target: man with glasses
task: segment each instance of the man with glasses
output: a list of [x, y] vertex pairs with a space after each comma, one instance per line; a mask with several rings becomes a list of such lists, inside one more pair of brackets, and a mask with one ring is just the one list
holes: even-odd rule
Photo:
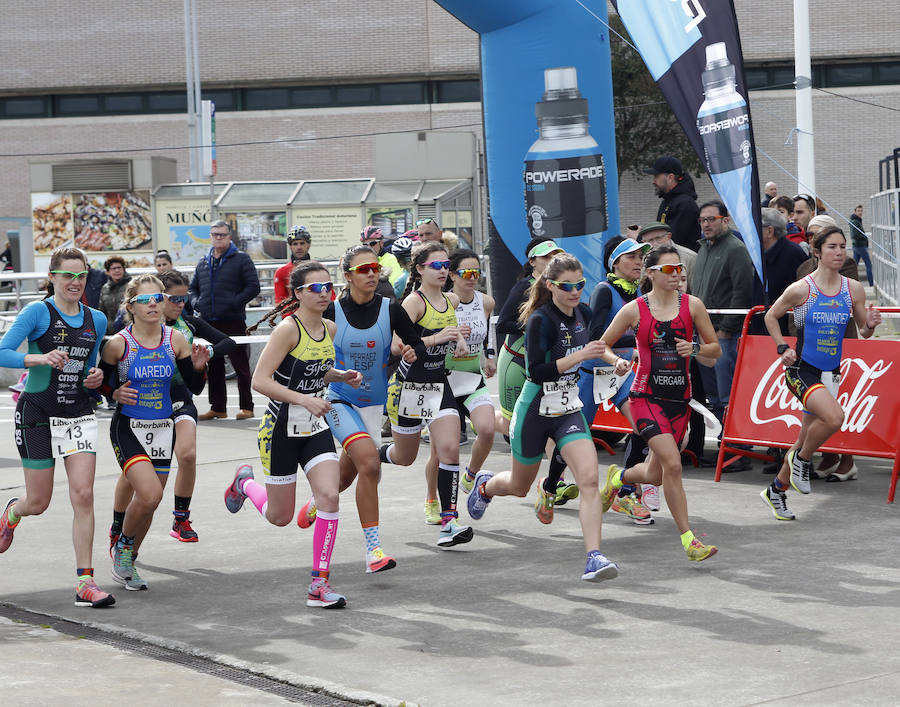
[[403, 269], [396, 257], [389, 250], [384, 248], [384, 236], [380, 228], [373, 226], [368, 226], [360, 233], [360, 242], [374, 250], [382, 269], [380, 280], [387, 280], [391, 287], [391, 294], [388, 294], [386, 289], [379, 286], [378, 292], [392, 301], [396, 299], [393, 293], [393, 288], [403, 272]]
[[[700, 206], [699, 225], [703, 236], [689, 285], [692, 293], [700, 299], [708, 309], [749, 309], [753, 300], [754, 269], [750, 256], [743, 242], [732, 233], [727, 209], [721, 201], [713, 200]], [[700, 372], [709, 401], [717, 418], [723, 422], [730, 395], [731, 384], [734, 376], [738, 346], [744, 318], [743, 314], [726, 315], [709, 313], [723, 353], [713, 368], [701, 366]], [[726, 467], [726, 471], [742, 471], [750, 467], [747, 458], [742, 459]]]
[[[216, 220], [210, 227], [211, 246], [209, 253], [196, 266], [189, 290], [194, 313], [227, 335], [244, 335], [246, 328], [245, 306], [260, 293], [260, 284], [252, 259], [233, 244], [230, 226], [225, 220]], [[209, 362], [208, 379], [210, 410], [198, 416], [199, 421], [227, 417], [227, 397], [224, 361], [222, 357], [216, 357]], [[237, 376], [240, 411], [235, 417], [240, 420], [254, 417], [248, 349], [248, 345], [239, 345], [228, 355]]]
[[643, 170], [645, 174], [653, 175], [652, 183], [656, 194], [661, 200], [656, 221], [668, 224], [672, 232], [672, 239], [675, 243], [695, 251], [700, 234], [697, 223], [698, 213], [696, 190], [690, 175], [685, 174], [682, 164], [677, 158], [669, 156], [658, 157], [651, 167]]

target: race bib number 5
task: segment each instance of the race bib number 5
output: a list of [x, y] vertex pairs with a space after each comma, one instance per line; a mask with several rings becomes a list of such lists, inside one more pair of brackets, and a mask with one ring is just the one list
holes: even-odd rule
[[402, 387], [398, 409], [399, 416], [425, 420], [435, 418], [438, 412], [443, 395], [443, 383], [423, 383], [405, 382]]
[[151, 460], [163, 460], [170, 459], [172, 455], [174, 422], [171, 418], [155, 420], [148, 420], [130, 419], [130, 425], [132, 431]]
[[[301, 405], [295, 404], [290, 404], [288, 409], [287, 432], [288, 437], [309, 437], [322, 431], [329, 428], [327, 423], [323, 417], [315, 417], [311, 412]], [[316, 392], [316, 397], [324, 398], [324, 391]]]
[[50, 421], [52, 454], [53, 458], [63, 458], [76, 453], [85, 452], [96, 452], [98, 430], [96, 417], [92, 414], [76, 418], [69, 418], [51, 417]]
[[539, 408], [539, 415], [547, 417], [556, 417], [574, 412], [582, 408], [582, 403], [578, 395], [578, 388], [574, 381], [547, 381], [542, 384], [543, 393]]

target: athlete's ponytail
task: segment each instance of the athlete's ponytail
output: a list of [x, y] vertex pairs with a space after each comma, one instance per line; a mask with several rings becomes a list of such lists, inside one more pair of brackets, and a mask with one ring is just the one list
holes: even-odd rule
[[521, 305], [519, 315], [519, 322], [524, 326], [532, 314], [539, 308], [551, 300], [551, 295], [548, 285], [548, 280], [556, 280], [563, 272], [570, 271], [582, 272], [582, 266], [577, 258], [567, 253], [559, 253], [552, 258], [543, 272], [534, 282], [527, 291], [528, 295], [526, 301]]
[[421, 275], [418, 270], [418, 266], [424, 265], [427, 260], [428, 256], [436, 252], [447, 252], [446, 246], [442, 242], [428, 241], [415, 246], [412, 250], [411, 256], [410, 275], [405, 288], [399, 300], [402, 302], [412, 291], [418, 287], [421, 282]]
[[300, 304], [295, 295], [295, 290], [305, 284], [307, 275], [313, 272], [328, 272], [327, 268], [317, 260], [302, 261], [292, 269], [289, 283], [290, 289], [290, 296], [282, 301], [261, 318], [256, 324], [246, 328], [246, 334], [249, 335], [256, 331], [263, 322], [267, 323], [269, 327], [274, 327], [279, 317], [283, 318], [296, 311]]

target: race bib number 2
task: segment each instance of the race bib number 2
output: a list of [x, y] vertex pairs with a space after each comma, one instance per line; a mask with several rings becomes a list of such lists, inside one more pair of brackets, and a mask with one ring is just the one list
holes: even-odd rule
[[435, 418], [438, 412], [443, 395], [443, 383], [423, 383], [405, 382], [402, 387], [398, 409], [399, 416], [425, 420]]
[[578, 394], [578, 388], [574, 381], [547, 381], [542, 384], [543, 393], [539, 408], [539, 415], [547, 417], [557, 417], [574, 412], [582, 408], [582, 403]]
[[151, 460], [162, 460], [171, 459], [173, 446], [173, 438], [174, 424], [171, 418], [154, 420], [131, 419], [130, 424], [132, 431], [146, 453]]
[[593, 368], [593, 395], [594, 403], [598, 404], [613, 397], [619, 390], [631, 373], [630, 369], [623, 375], [616, 374], [615, 367], [609, 366], [599, 366]]
[[96, 452], [98, 430], [96, 417], [92, 414], [76, 418], [69, 418], [51, 417], [50, 421], [52, 454], [53, 458], [63, 458], [76, 453], [85, 452]]

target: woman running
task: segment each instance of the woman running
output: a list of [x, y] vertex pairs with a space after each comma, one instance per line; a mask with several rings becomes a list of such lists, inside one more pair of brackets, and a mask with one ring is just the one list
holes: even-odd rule
[[[115, 603], [114, 597], [99, 588], [93, 579], [92, 548], [94, 533], [93, 487], [96, 463], [97, 427], [93, 402], [86, 391], [102, 384], [103, 372], [95, 366], [100, 342], [106, 331], [106, 317], [99, 311], [81, 305], [89, 268], [84, 254], [76, 248], [59, 248], [50, 257], [48, 297], [27, 305], [0, 341], [0, 366], [30, 369], [25, 386], [17, 402], [15, 414], [15, 440], [24, 468], [25, 494], [8, 502], [0, 518], [0, 554], [9, 548], [16, 528], [23, 517], [42, 514], [49, 505], [53, 491], [55, 459], [63, 458], [74, 516], [72, 534], [76, 563], [75, 606], [104, 607]], [[18, 353], [17, 348], [28, 339], [28, 353]]]
[[149, 586], [140, 576], [135, 563], [142, 543], [150, 527], [154, 513], [160, 502], [170, 469], [173, 445], [173, 408], [170, 385], [178, 372], [194, 394], [201, 392], [205, 383], [209, 351], [204, 347], [189, 343], [181, 333], [163, 324], [163, 284], [155, 275], [139, 275], [129, 282], [124, 297], [127, 326], [106, 342], [101, 353], [105, 370], [115, 370], [120, 385], [112, 394], [118, 404], [110, 425], [110, 437], [117, 460], [133, 495], [126, 508], [120, 534], [113, 549], [112, 578], [130, 591], [146, 590]]
[[[170, 536], [182, 542], [196, 542], [200, 539], [190, 523], [190, 505], [196, 479], [196, 437], [197, 411], [193, 401], [193, 395], [177, 370], [172, 380], [171, 393], [174, 427], [174, 454], [179, 464], [174, 487], [174, 518]], [[184, 313], [188, 297], [189, 278], [175, 270], [170, 270], [157, 275], [165, 288], [163, 310], [166, 325], [182, 333], [189, 344], [193, 344], [195, 335], [212, 344], [211, 357], [226, 355], [237, 346], [233, 340], [203, 320]], [[126, 509], [133, 496], [133, 490], [124, 476], [120, 476], [115, 489], [113, 520], [109, 533], [111, 552], [120, 536]]]
[[271, 399], [260, 423], [258, 437], [260, 458], [265, 478], [264, 485], [255, 481], [252, 466], [241, 464], [225, 493], [226, 508], [233, 513], [239, 511], [247, 497], [270, 524], [286, 527], [294, 517], [298, 464], [303, 469], [318, 504], [313, 541], [313, 570], [307, 596], [307, 607], [338, 608], [346, 605], [346, 598], [332, 589], [329, 582], [330, 563], [339, 520], [339, 466], [332, 435], [323, 417], [332, 406], [324, 398], [326, 385], [337, 380], [357, 387], [363, 378], [357, 371], [338, 371], [334, 368], [335, 350], [332, 342], [336, 328], [334, 323], [321, 317], [331, 301], [333, 284], [326, 268], [315, 260], [298, 264], [290, 278], [291, 299], [298, 305], [295, 312], [277, 325], [261, 354], [253, 375], [252, 388]]
[[588, 559], [581, 578], [590, 582], [616, 578], [619, 569], [600, 552], [602, 509], [598, 488], [597, 456], [578, 394], [578, 368], [585, 361], [597, 358], [607, 349], [602, 341], [589, 341], [590, 308], [579, 301], [585, 283], [580, 262], [569, 254], [558, 254], [551, 260], [533, 286], [519, 316], [525, 325], [526, 381], [515, 407], [510, 432], [513, 460], [512, 470], [495, 475], [482, 471], [476, 476], [467, 504], [471, 518], [480, 519], [494, 496], [526, 496], [537, 474], [548, 439], [553, 441], [564, 461], [572, 470], [581, 492], [579, 514]]
[[[332, 406], [325, 419], [343, 449], [340, 461], [340, 493], [349, 488], [356, 478], [356, 504], [366, 543], [366, 573], [372, 573], [389, 570], [396, 566], [396, 560], [384, 553], [380, 541], [378, 484], [382, 475], [378, 449], [381, 444], [382, 416], [387, 397], [388, 360], [392, 353], [405, 356], [410, 363], [416, 359], [414, 347], [424, 354], [424, 346], [406, 312], [399, 304], [377, 294], [381, 268], [375, 250], [369, 246], [360, 245], [349, 248], [342, 260], [346, 287], [334, 307], [334, 321], [338, 330], [334, 340], [336, 364], [339, 368], [358, 370], [363, 378], [359, 387], [336, 381], [329, 385], [326, 397]], [[297, 522], [301, 528], [308, 528], [316, 519], [317, 508], [314, 496], [298, 511]]]
[[[609, 346], [621, 339], [630, 328], [635, 332], [639, 364], [630, 392], [629, 406], [635, 427], [650, 449], [647, 461], [624, 470], [615, 465], [609, 467], [605, 486], [601, 492], [604, 512], [608, 509], [624, 484], [644, 483], [663, 486], [666, 502], [680, 534], [683, 547], [689, 560], [702, 561], [717, 553], [717, 547], [704, 544], [695, 537], [689, 526], [686, 495], [683, 488], [680, 446], [684, 438], [690, 416], [689, 402], [691, 398], [689, 371], [691, 357], [701, 356], [708, 360], [718, 359], [722, 352], [704, 304], [696, 297], [679, 293], [679, 276], [684, 267], [676, 249], [668, 244], [648, 253], [643, 262], [653, 288], [650, 292], [625, 305], [615, 317], [600, 339]], [[631, 370], [632, 361], [621, 358], [611, 348], [602, 355], [603, 360], [614, 366], [620, 376]], [[695, 327], [702, 343], [692, 341]]]
[[[770, 485], [760, 493], [778, 520], [794, 520], [796, 515], [787, 508], [786, 495], [789, 483], [799, 493], [810, 494], [810, 477], [813, 471], [812, 456], [842, 425], [845, 414], [836, 399], [839, 385], [843, 338], [848, 321], [853, 318], [863, 338], [870, 338], [881, 321], [881, 313], [866, 304], [863, 285], [840, 274], [846, 255], [846, 237], [840, 228], [833, 226], [820, 230], [811, 241], [812, 255], [819, 259], [815, 271], [789, 286], [766, 313], [765, 323], [785, 367], [786, 386], [802, 403], [804, 410], [798, 439], [789, 451], [779, 472]], [[797, 332], [795, 348], [785, 343], [777, 320], [792, 308]]]
[[459, 525], [456, 505], [459, 479], [459, 414], [447, 377], [445, 360], [455, 341], [457, 355], [465, 355], [467, 327], [459, 327], [455, 310], [460, 300], [455, 294], [442, 292], [447, 279], [450, 262], [445, 246], [439, 242], [426, 242], [413, 249], [411, 273], [403, 306], [423, 339], [425, 350], [413, 363], [402, 360], [390, 383], [388, 394], [388, 413], [392, 423], [393, 443], [381, 447], [380, 456], [382, 462], [408, 466], [414, 462], [418, 452], [422, 426], [428, 425], [431, 446], [438, 459], [437, 491], [439, 496], [441, 529], [437, 545], [446, 548], [471, 541], [473, 534], [472, 527]]

